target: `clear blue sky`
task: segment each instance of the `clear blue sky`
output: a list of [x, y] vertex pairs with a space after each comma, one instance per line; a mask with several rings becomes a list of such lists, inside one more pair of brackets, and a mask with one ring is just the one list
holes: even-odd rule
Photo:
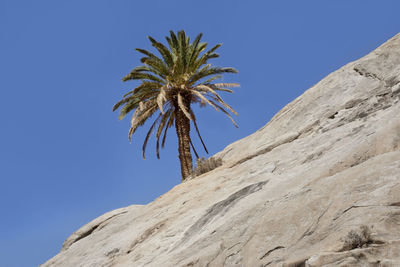
[[144, 204], [153, 200], [180, 182], [175, 132], [171, 130], [165, 149], [161, 151], [161, 160], [156, 160], [153, 141], [148, 148], [148, 157], [144, 162], [141, 157], [141, 146], [146, 130], [141, 129], [135, 134], [133, 144], [128, 144], [129, 119], [120, 122], [110, 108], [136, 83], [122, 83], [120, 79], [139, 63], [139, 55], [133, 48], [152, 49], [146, 36], [150, 35], [161, 41], [170, 30], [184, 29], [192, 37], [203, 31], [205, 40], [211, 45], [224, 42], [219, 51], [222, 57], [213, 61], [216, 65], [236, 67], [240, 74], [225, 76], [224, 80], [242, 83], [234, 95], [222, 95], [239, 113], [237, 120], [240, 128], [236, 129], [224, 115], [211, 109], [203, 109], [198, 122], [212, 155], [232, 142], [248, 135], [260, 128], [285, 105], [328, 74], [343, 65], [364, 55], [400, 31], [400, 1], [345, 0], [341, 1], [316, 0], [302, 1], [241, 1], [237, 0], [201, 1], [108, 1], [0, 0], [0, 182], [0, 265], [6, 267], [38, 266], [56, 254], [67, 237], [81, 226], [107, 211], [132, 204]]

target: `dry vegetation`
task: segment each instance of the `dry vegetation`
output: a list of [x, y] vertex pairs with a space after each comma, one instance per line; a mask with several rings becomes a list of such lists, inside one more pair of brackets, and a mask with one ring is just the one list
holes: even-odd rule
[[371, 231], [369, 227], [365, 225], [363, 225], [357, 230], [351, 230], [344, 239], [344, 244], [342, 250], [343, 251], [350, 250], [367, 246], [369, 244], [373, 243], [373, 240], [371, 236]]
[[208, 172], [222, 165], [222, 159], [218, 158], [211, 157], [207, 159], [203, 157], [197, 159], [196, 165], [193, 170], [192, 174], [192, 178]]

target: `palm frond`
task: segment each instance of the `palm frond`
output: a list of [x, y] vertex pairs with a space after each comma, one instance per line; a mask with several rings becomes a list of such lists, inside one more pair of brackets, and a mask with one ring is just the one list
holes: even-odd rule
[[[134, 93], [133, 89], [132, 91], [130, 91], [127, 93], [123, 95], [123, 99], [124, 98], [132, 94], [134, 94]], [[113, 111], [114, 111], [114, 110], [113, 109]]]
[[112, 111], [114, 111], [118, 109], [121, 105], [126, 103], [132, 100], [135, 100], [136, 96], [133, 95], [133, 96], [123, 98], [123, 99], [119, 101], [113, 106]]
[[184, 31], [183, 30], [178, 32], [179, 53], [180, 67], [180, 73], [182, 73], [185, 71], [186, 67], [186, 59], [187, 49], [187, 45], [186, 40], [187, 42], [186, 36]]
[[227, 73], [237, 73], [237, 70], [233, 69], [235, 68], [228, 67], [224, 68], [218, 67], [209, 67], [207, 68], [203, 68], [193, 75], [191, 80], [190, 81], [190, 85], [192, 85], [196, 82], [208, 76], [213, 75]]
[[128, 136], [129, 141], [131, 142], [131, 137], [139, 126], [143, 125], [146, 120], [152, 116], [157, 109], [157, 104], [154, 101], [150, 102], [146, 102], [142, 108], [139, 107], [135, 112], [132, 117], [131, 121], [131, 125]]
[[216, 91], [222, 91], [232, 93], [234, 93], [234, 91], [229, 89], [221, 88], [210, 85], [210, 87], [211, 87]]
[[232, 123], [234, 124], [237, 129], [238, 127], [238, 126], [234, 120], [228, 112], [223, 108], [214, 102], [210, 100], [210, 102], [211, 102], [216, 106], [231, 119]]
[[171, 39], [170, 37], [171, 41], [171, 45], [172, 45], [171, 49], [175, 49], [177, 51], [179, 46], [178, 39], [174, 32], [171, 29], [170, 33]]
[[240, 84], [238, 83], [217, 83], [213, 84], [214, 86], [222, 88], [227, 88], [240, 87]]
[[207, 154], [209, 153], [207, 148], [202, 138], [199, 130], [197, 124], [195, 115], [193, 111], [191, 110], [190, 109], [190, 113], [193, 119], [193, 121], [192, 119], [194, 125], [199, 138], [203, 146], [203, 147]]
[[135, 50], [145, 55], [150, 58], [157, 59], [161, 61], [161, 59], [154, 54], [144, 49], [136, 48]]
[[189, 54], [188, 52], [188, 59], [187, 61], [189, 66], [192, 65], [193, 59], [194, 61], [194, 56], [197, 52], [200, 40], [201, 40], [203, 34], [201, 33], [197, 35], [195, 39], [191, 45], [191, 49]]
[[218, 108], [211, 102], [199, 92], [194, 90], [192, 92], [202, 100], [210, 105], [218, 111]]
[[115, 104], [113, 108], [113, 111], [117, 110], [122, 104], [126, 104], [125, 105], [121, 110], [119, 118], [120, 120], [124, 118], [127, 114], [128, 113], [135, 108], [137, 108], [141, 102], [146, 101], [150, 101], [154, 98], [157, 93], [158, 92], [151, 91], [153, 92], [144, 92], [140, 93], [124, 98], [120, 101]]
[[200, 84], [195, 87], [195, 89], [196, 89], [203, 92], [208, 92], [212, 94], [218, 98], [220, 98], [220, 96], [214, 91], [216, 90], [214, 90], [206, 84]]
[[208, 51], [206, 52], [209, 54], [213, 53], [215, 50], [222, 46], [222, 43], [216, 45]]
[[164, 78], [170, 74], [170, 72], [168, 66], [165, 65], [163, 61], [159, 60], [156, 60], [151, 58], [145, 57], [146, 58], [142, 58], [141, 61], [143, 63], [147, 66], [149, 70], [148, 71], [152, 72], [158, 75], [164, 79], [166, 79]]
[[162, 87], [161, 86], [160, 91], [157, 97], [157, 103], [160, 110], [163, 115], [164, 113], [163, 106], [166, 100], [167, 100], [166, 97], [166, 93], [164, 87]]
[[210, 78], [203, 82], [201, 83], [204, 84], [209, 84], [213, 81], [217, 79], [223, 78], [222, 77], [222, 75], [218, 75], [214, 76]]
[[193, 151], [194, 152], [197, 159], [199, 159], [199, 156], [194, 146], [190, 136], [189, 137], [189, 141]]
[[205, 73], [211, 68], [211, 64], [207, 64], [203, 66], [197, 71], [197, 72], [192, 75], [189, 81], [189, 85], [192, 85], [196, 83], [196, 82], [204, 77], [206, 77], [202, 74]]
[[166, 36], [165, 38], [166, 38], [168, 44], [171, 51], [172, 52], [173, 52], [171, 55], [174, 56], [175, 52], [174, 54], [174, 49], [175, 49], [173, 46], [172, 41], [170, 37]]
[[158, 42], [153, 38], [150, 36], [148, 36], [148, 38], [151, 42], [153, 46], [157, 49], [163, 58], [166, 64], [170, 67], [174, 66], [173, 65], [173, 62], [171, 53], [170, 52], [162, 43]]
[[146, 91], [146, 92], [157, 89], [161, 88], [163, 85], [162, 83], [156, 82], [147, 82], [143, 81], [140, 85], [133, 90], [133, 94], [138, 94], [143, 92], [141, 91]]
[[159, 140], [161, 135], [164, 128], [167, 124], [167, 123], [172, 111], [172, 109], [170, 109], [166, 111], [166, 112], [163, 116], [159, 125], [158, 130], [157, 128], [156, 139], [156, 154], [158, 159], [160, 159], [159, 150]]
[[151, 126], [145, 138], [145, 140], [142, 147], [142, 154], [144, 160], [145, 158], [145, 152], [148, 141], [151, 134], [153, 130], [153, 129], [158, 122], [159, 120], [162, 116], [162, 114], [159, 114], [159, 115], [155, 120]]
[[161, 79], [165, 79], [165, 78], [168, 74], [168, 69], [161, 63], [154, 60], [150, 58], [142, 58], [144, 64], [146, 65], [142, 66], [139, 66], [134, 68], [127, 76], [129, 75], [131, 76], [137, 73], [141, 73], [154, 74], [159, 75]]
[[206, 48], [208, 44], [209, 43], [203, 42], [198, 44], [198, 48], [197, 49], [192, 56], [192, 57], [188, 71], [192, 73], [196, 72], [196, 71], [201, 65], [195, 63], [198, 61], [199, 56]]
[[121, 108], [120, 113], [118, 119], [121, 120], [126, 116], [129, 112], [138, 107], [138, 103], [134, 101], [130, 101], [127, 103]]
[[183, 98], [181, 94], [179, 92], [177, 96], [178, 104], [179, 107], [185, 115], [189, 120], [193, 120], [192, 119], [188, 111], [183, 103]]
[[122, 81], [135, 80], [142, 80], [146, 79], [152, 81], [161, 83], [165, 83], [165, 80], [161, 78], [160, 78], [148, 73], [134, 72], [129, 73], [129, 74], [122, 78]]
[[163, 136], [161, 147], [164, 148], [165, 143], [168, 129], [173, 126], [173, 125], [175, 118], [175, 114], [173, 111], [170, 116], [169, 120], [165, 128], [165, 130]]
[[211, 97], [216, 101], [223, 105], [224, 107], [228, 109], [233, 113], [236, 115], [238, 115], [236, 111], [229, 105], [225, 102], [223, 100], [219, 95], [219, 94], [214, 91], [210, 86], [204, 85], [199, 85], [194, 88], [197, 88], [203, 91], [209, 92], [213, 95]]
[[[194, 62], [195, 69], [199, 68], [201, 66], [207, 62], [207, 60], [211, 59], [212, 58], [216, 56], [210, 56], [215, 53], [212, 53], [221, 46], [222, 46], [222, 44], [218, 44], [212, 48], [208, 51], [203, 54], [199, 59]], [[216, 55], [218, 56], [217, 53]]]
[[212, 96], [213, 99], [222, 105], [226, 108], [230, 110], [233, 114], [238, 115], [238, 113], [229, 105], [220, 98], [219, 98]]
[[136, 48], [135, 50], [147, 56], [148, 57], [145, 57], [141, 58], [141, 62], [149, 65], [155, 68], [159, 71], [163, 73], [168, 73], [168, 67], [163, 60], [158, 57], [152, 53], [144, 49], [142, 49]]

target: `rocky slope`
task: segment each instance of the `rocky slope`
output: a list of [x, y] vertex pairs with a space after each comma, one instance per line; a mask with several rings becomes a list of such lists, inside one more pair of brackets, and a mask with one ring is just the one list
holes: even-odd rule
[[264, 127], [253, 134], [230, 145], [215, 156], [223, 159], [223, 165], [209, 172], [177, 186], [151, 203], [143, 206], [135, 205], [107, 213], [84, 226], [67, 239], [60, 253], [45, 263], [42, 267], [59, 266], [319, 266], [400, 266], [400, 33], [370, 54], [332, 73], [284, 108]]

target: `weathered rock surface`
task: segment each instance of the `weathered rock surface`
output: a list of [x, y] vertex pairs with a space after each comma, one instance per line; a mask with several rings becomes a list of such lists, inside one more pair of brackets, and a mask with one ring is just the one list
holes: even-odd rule
[[[215, 266], [400, 266], [400, 33], [373, 52], [359, 60], [348, 64], [325, 78], [284, 108], [264, 127], [255, 133], [230, 145], [216, 156], [221, 157], [225, 163], [216, 169], [177, 186], [148, 205], [142, 206], [134, 205], [105, 214], [82, 228], [67, 239], [61, 252], [42, 266]], [[345, 247], [349, 232], [358, 229], [363, 225], [368, 226], [371, 232], [368, 242], [357, 247]]]

